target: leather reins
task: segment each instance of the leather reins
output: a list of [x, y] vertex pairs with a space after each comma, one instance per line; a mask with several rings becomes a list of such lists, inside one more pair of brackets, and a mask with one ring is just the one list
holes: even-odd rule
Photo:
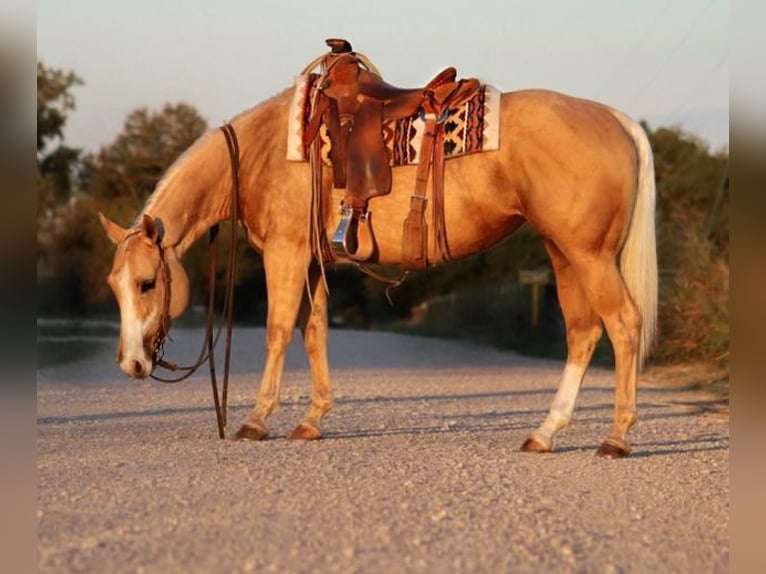
[[[153, 352], [153, 360], [156, 365], [170, 371], [181, 371], [182, 374], [174, 378], [166, 378], [152, 374], [151, 378], [163, 383], [177, 383], [186, 380], [200, 368], [203, 363], [208, 362], [218, 429], [220, 439], [224, 439], [227, 413], [227, 396], [230, 365], [233, 318], [234, 287], [236, 272], [236, 262], [239, 180], [239, 145], [235, 130], [228, 122], [220, 127], [226, 139], [231, 167], [231, 193], [230, 240], [227, 279], [223, 310], [224, 322], [220, 323], [214, 337], [213, 321], [217, 251], [218, 223], [211, 228], [209, 234], [209, 265], [208, 298], [205, 335], [197, 360], [191, 365], [181, 366], [164, 359], [164, 344], [169, 335], [170, 282], [171, 278], [163, 247], [158, 243], [165, 289], [163, 320], [159, 328]], [[223, 381], [220, 396], [217, 382], [214, 351], [225, 322], [226, 328]]]

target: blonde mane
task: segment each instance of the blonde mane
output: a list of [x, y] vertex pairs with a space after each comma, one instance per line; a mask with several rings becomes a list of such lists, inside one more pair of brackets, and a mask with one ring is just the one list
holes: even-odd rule
[[189, 160], [192, 155], [196, 155], [199, 152], [203, 153], [202, 148], [210, 143], [213, 134], [218, 130], [211, 129], [204, 133], [190, 146], [179, 155], [168, 168], [157, 183], [154, 190], [147, 200], [142, 211], [137, 217], [136, 222], [139, 222], [144, 213], [151, 213], [157, 201], [163, 197], [166, 191], [173, 188], [173, 184], [177, 178], [186, 175], [183, 171], [185, 163]]

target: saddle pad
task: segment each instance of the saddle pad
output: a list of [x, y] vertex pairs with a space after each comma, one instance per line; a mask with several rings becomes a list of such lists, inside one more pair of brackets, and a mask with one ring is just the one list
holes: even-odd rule
[[[451, 110], [445, 122], [444, 151], [446, 159], [471, 153], [499, 150], [499, 132], [500, 92], [491, 86], [483, 85], [472, 99], [459, 107]], [[288, 161], [308, 161], [308, 148], [303, 145], [303, 133], [311, 115], [313, 86], [318, 76], [314, 73], [296, 76], [294, 93], [289, 114], [287, 157]], [[426, 123], [418, 116], [385, 122], [383, 129], [391, 166], [418, 164], [418, 156]], [[331, 146], [325, 123], [320, 126], [319, 133], [322, 143], [322, 161], [330, 166], [329, 153]]]

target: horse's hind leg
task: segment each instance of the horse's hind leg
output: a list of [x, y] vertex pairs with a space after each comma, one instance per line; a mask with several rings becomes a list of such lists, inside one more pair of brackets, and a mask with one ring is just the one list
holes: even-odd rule
[[312, 392], [311, 403], [305, 417], [290, 435], [290, 439], [316, 439], [321, 436], [320, 425], [320, 420], [332, 407], [332, 395], [330, 386], [327, 353], [327, 335], [328, 331], [327, 316], [327, 295], [321, 275], [321, 271], [317, 265], [312, 265], [309, 274], [310, 301], [308, 295], [304, 296], [298, 320], [310, 366], [312, 381]]
[[305, 282], [305, 274], [308, 263], [308, 254], [304, 260], [293, 243], [286, 241], [276, 244], [268, 244], [264, 249], [263, 257], [268, 297], [268, 305], [266, 335], [266, 357], [259, 391], [257, 395], [255, 407], [249, 412], [235, 436], [236, 439], [257, 440], [265, 438], [268, 433], [266, 419], [277, 405], [285, 355], [289, 343], [292, 337]]
[[[616, 457], [626, 457], [631, 451], [627, 438], [628, 432], [636, 420], [636, 390], [638, 370], [638, 357], [642, 323], [641, 316], [630, 297], [620, 274], [613, 265], [613, 272], [608, 273], [598, 290], [606, 295], [600, 298], [599, 305], [603, 306], [600, 312], [613, 347], [615, 358], [615, 389], [614, 420], [609, 433], [596, 453], [601, 456]], [[611, 296], [605, 294], [611, 292]]]
[[613, 347], [615, 358], [615, 389], [614, 420], [609, 433], [597, 452], [600, 456], [621, 457], [626, 456], [631, 452], [627, 437], [628, 432], [636, 420], [636, 388], [638, 368], [638, 356], [642, 323], [641, 316], [631, 298], [616, 263], [614, 256], [603, 255], [595, 257], [586, 257], [575, 261], [574, 267], [589, 301], [602, 320]]
[[565, 368], [555, 397], [544, 421], [536, 430], [532, 432], [523, 444], [521, 450], [527, 452], [548, 452], [553, 449], [555, 435], [569, 424], [574, 409], [580, 386], [596, 345], [602, 333], [601, 321], [591, 305], [573, 268], [555, 246], [546, 241], [546, 246], [551, 257], [555, 273], [558, 296], [566, 324], [567, 356]]

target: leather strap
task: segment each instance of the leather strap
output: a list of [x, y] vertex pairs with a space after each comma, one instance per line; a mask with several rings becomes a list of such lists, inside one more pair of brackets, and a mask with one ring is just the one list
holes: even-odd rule
[[432, 160], [434, 141], [436, 137], [436, 116], [432, 114], [425, 114], [425, 129], [420, 150], [414, 191], [410, 201], [410, 211], [404, 223], [402, 245], [402, 263], [406, 269], [415, 270], [424, 270], [427, 266], [427, 242], [428, 232], [424, 216], [427, 201], [426, 197], [428, 177]]
[[[235, 130], [230, 124], [226, 123], [220, 128], [226, 138], [230, 161], [232, 181], [231, 198], [231, 232], [226, 291], [224, 302], [225, 321], [219, 325], [216, 335], [213, 338], [213, 321], [217, 247], [218, 225], [214, 225], [210, 230], [209, 255], [209, 275], [208, 306], [206, 322], [206, 331], [198, 359], [190, 366], [181, 366], [163, 359], [161, 347], [156, 356], [156, 365], [171, 371], [180, 371], [184, 373], [175, 378], [167, 378], [151, 375], [154, 380], [165, 383], [176, 383], [184, 381], [197, 371], [204, 362], [208, 361], [218, 429], [220, 439], [224, 439], [227, 414], [227, 396], [230, 367], [231, 346], [233, 319], [234, 288], [236, 273], [236, 250], [237, 242], [239, 171], [239, 145]], [[214, 350], [225, 322], [226, 328], [223, 383], [220, 398], [217, 383]]]
[[438, 129], [435, 138], [433, 150], [432, 161], [433, 168], [432, 177], [433, 200], [432, 201], [432, 221], [435, 245], [435, 251], [440, 262], [447, 262], [452, 259], [447, 242], [444, 207], [444, 168], [445, 164], [444, 149], [444, 129]]

